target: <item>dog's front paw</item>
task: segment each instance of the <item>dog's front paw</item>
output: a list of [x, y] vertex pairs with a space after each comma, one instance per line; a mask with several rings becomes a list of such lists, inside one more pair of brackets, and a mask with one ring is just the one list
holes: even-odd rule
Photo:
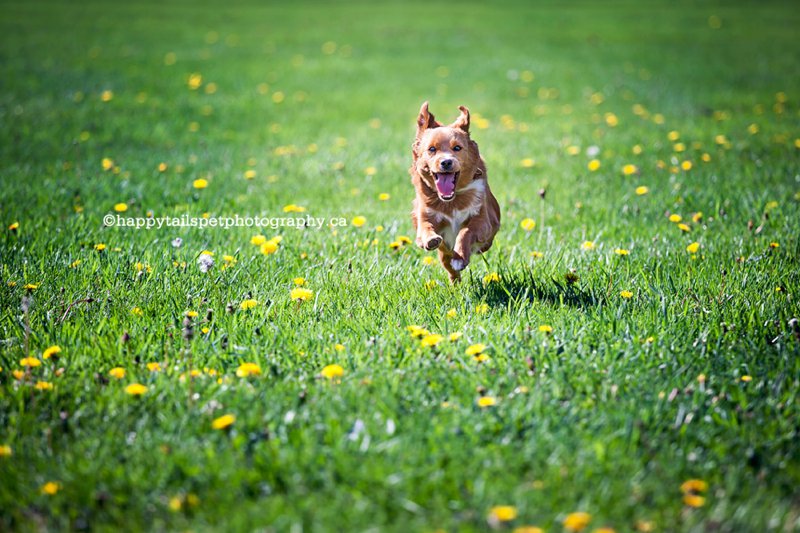
[[416, 243], [419, 247], [429, 251], [437, 249], [441, 244], [443, 240], [441, 236], [435, 234], [424, 236], [417, 236]]
[[450, 264], [453, 270], [457, 271], [461, 271], [465, 269], [468, 264], [465, 260], [461, 259], [457, 259], [455, 258], [451, 260]]

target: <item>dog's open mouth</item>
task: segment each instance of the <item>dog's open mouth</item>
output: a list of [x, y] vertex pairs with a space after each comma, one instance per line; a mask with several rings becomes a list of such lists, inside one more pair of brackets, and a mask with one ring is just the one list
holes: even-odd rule
[[440, 198], [445, 201], [448, 201], [453, 199], [455, 195], [455, 191], [456, 183], [460, 172], [455, 172], [453, 173], [434, 173], [434, 175], [437, 191]]

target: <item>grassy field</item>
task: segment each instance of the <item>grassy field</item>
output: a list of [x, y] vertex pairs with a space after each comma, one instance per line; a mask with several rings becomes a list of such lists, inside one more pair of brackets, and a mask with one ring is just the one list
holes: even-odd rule
[[[2, 2], [0, 53], [0, 530], [514, 531], [721, 531], [725, 532], [796, 531], [800, 526], [800, 328], [798, 318], [800, 198], [800, 13], [792, 2], [437, 3], [301, 2], [287, 4], [174, 2]], [[486, 260], [475, 257], [460, 286], [451, 287], [443, 270], [412, 244], [410, 165], [415, 116], [425, 99], [439, 119], [450, 121], [467, 104], [504, 224]], [[168, 217], [324, 218], [324, 227], [111, 227], [102, 220]]]

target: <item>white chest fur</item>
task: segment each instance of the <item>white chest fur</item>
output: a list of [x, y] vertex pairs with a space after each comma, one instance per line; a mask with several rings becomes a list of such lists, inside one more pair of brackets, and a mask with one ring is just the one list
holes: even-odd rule
[[440, 233], [448, 249], [452, 250], [459, 232], [465, 224], [468, 219], [476, 215], [480, 212], [481, 204], [481, 199], [477, 198], [473, 204], [464, 209], [456, 210], [448, 214], [429, 209], [427, 213], [439, 222], [445, 222], [445, 225], [441, 228]]

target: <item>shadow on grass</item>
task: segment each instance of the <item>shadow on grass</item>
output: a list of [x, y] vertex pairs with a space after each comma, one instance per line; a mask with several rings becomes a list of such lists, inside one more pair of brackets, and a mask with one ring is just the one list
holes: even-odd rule
[[556, 305], [564, 305], [584, 309], [604, 304], [604, 296], [588, 291], [582, 290], [579, 282], [571, 283], [564, 279], [558, 279], [548, 276], [536, 276], [528, 269], [522, 272], [513, 274], [507, 273], [500, 274], [500, 280], [484, 282], [481, 278], [471, 278], [469, 282], [469, 290], [474, 297], [492, 306], [505, 306], [510, 302], [520, 302], [526, 300], [530, 302], [546, 302]]

